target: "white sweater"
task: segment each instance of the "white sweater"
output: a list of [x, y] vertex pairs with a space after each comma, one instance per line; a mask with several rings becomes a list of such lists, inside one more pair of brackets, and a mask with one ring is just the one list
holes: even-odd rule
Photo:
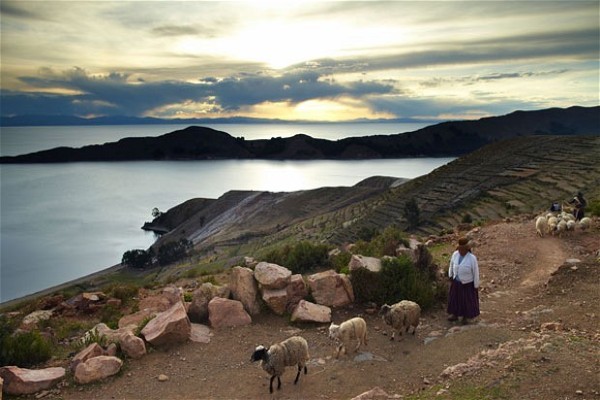
[[449, 278], [454, 278], [458, 277], [461, 283], [465, 284], [473, 282], [475, 288], [479, 288], [479, 270], [477, 258], [473, 253], [469, 252], [465, 255], [459, 265], [460, 253], [456, 249], [451, 257], [448, 273]]

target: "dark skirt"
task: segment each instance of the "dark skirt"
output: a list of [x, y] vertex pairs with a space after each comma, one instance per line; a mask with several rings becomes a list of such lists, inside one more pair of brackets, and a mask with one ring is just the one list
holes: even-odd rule
[[447, 312], [458, 317], [473, 318], [477, 317], [480, 314], [478, 290], [474, 286], [474, 282], [463, 284], [457, 281], [453, 280], [449, 291]]

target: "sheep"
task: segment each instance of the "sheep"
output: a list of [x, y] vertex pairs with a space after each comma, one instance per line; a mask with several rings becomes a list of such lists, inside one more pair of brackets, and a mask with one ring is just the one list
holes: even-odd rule
[[413, 330], [412, 334], [414, 335], [419, 322], [421, 310], [419, 305], [413, 301], [403, 300], [391, 306], [384, 304], [381, 308], [379, 314], [387, 325], [392, 326], [392, 332], [390, 340], [394, 340], [395, 333], [394, 329], [398, 331], [401, 336], [403, 328], [407, 333], [412, 325], [413, 326]]
[[566, 221], [565, 220], [561, 220], [557, 223], [556, 227], [556, 231], [559, 237], [561, 237], [563, 232], [566, 232], [568, 226]]
[[585, 230], [590, 228], [592, 224], [592, 222], [591, 218], [587, 217], [583, 217], [579, 222], [579, 225], [582, 230]]
[[556, 217], [552, 217], [547, 220], [547, 227], [548, 233], [554, 234], [554, 230], [555, 232], [558, 224], [558, 220]]
[[294, 384], [298, 382], [301, 370], [304, 369], [304, 374], [307, 375], [307, 368], [306, 364], [310, 357], [309, 355], [307, 342], [302, 336], [293, 336], [279, 343], [271, 345], [268, 349], [261, 345], [257, 346], [251, 357], [251, 362], [261, 360], [262, 368], [271, 375], [269, 389], [270, 393], [273, 393], [272, 383], [277, 376], [278, 385], [277, 389], [281, 389], [281, 382], [280, 378], [287, 366], [292, 366], [297, 365], [298, 369]]
[[357, 352], [362, 344], [367, 345], [367, 326], [365, 320], [359, 317], [355, 317], [343, 322], [339, 325], [332, 323], [329, 328], [329, 338], [340, 342], [336, 348], [335, 358], [338, 358], [340, 352], [347, 354], [347, 349], [351, 346], [352, 341], [356, 341], [356, 345], [353, 352]]
[[539, 216], [536, 220], [536, 221], [535, 225], [537, 234], [541, 237], [543, 237], [545, 232], [547, 232], [548, 227], [547, 222], [547, 218], [544, 216]]
[[573, 220], [568, 220], [566, 221], [567, 227], [567, 231], [573, 231], [575, 230], [576, 222]]

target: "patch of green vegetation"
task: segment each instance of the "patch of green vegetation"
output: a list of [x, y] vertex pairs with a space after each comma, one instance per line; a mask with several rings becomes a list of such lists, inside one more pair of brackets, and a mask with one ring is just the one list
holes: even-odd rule
[[52, 355], [52, 344], [42, 336], [39, 331], [21, 332], [16, 333], [16, 324], [3, 315], [0, 315], [0, 365], [15, 365], [24, 368], [31, 367], [44, 362], [50, 359]]
[[267, 262], [274, 263], [286, 267], [295, 274], [300, 273], [305, 273], [313, 270], [318, 267], [325, 267], [330, 265], [328, 254], [330, 246], [322, 244], [316, 244], [306, 241], [302, 241], [292, 245], [286, 245], [265, 253], [261, 259]]
[[106, 305], [101, 309], [100, 314], [100, 321], [106, 324], [109, 328], [114, 329], [118, 329], [118, 323], [119, 319], [123, 316], [123, 314], [120, 309], [111, 305]]
[[591, 216], [600, 216], [600, 200], [594, 199], [595, 200], [590, 200], [588, 203], [587, 210]]
[[134, 331], [134, 335], [140, 337], [141, 333], [141, 332], [144, 328], [155, 316], [153, 314], [152, 316], [148, 316], [143, 319]]
[[409, 244], [406, 238], [406, 233], [399, 228], [394, 226], [388, 226], [382, 233], [375, 236], [369, 241], [359, 240], [356, 244], [353, 250], [354, 253], [372, 257], [395, 256], [396, 250], [400, 244], [404, 244], [407, 248]]
[[121, 300], [123, 305], [131, 303], [138, 295], [139, 287], [137, 284], [129, 284], [123, 283], [121, 284], [114, 284], [110, 286], [105, 290], [106, 294], [114, 298]]
[[344, 251], [330, 257], [330, 261], [332, 265], [336, 272], [340, 273], [349, 274], [349, 270], [348, 265], [352, 257], [352, 253]]
[[87, 347], [92, 344], [96, 343], [104, 348], [108, 345], [108, 338], [104, 335], [100, 335], [98, 331], [94, 328], [86, 333], [83, 338], [81, 342], [83, 348]]

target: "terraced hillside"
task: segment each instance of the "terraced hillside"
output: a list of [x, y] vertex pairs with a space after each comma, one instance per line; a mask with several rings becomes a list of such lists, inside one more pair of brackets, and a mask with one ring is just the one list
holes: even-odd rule
[[579, 189], [589, 198], [600, 198], [600, 137], [531, 136], [518, 138], [490, 145], [446, 165], [426, 176], [415, 179], [402, 186], [393, 189], [366, 205], [354, 205], [366, 211], [355, 221], [335, 230], [330, 237], [336, 243], [354, 238], [359, 230], [366, 228], [381, 228], [393, 223], [403, 227], [408, 226], [403, 215], [404, 206], [409, 199], [414, 198], [419, 206], [421, 218], [418, 230], [422, 233], [436, 233], [460, 224], [467, 213], [473, 221], [497, 219], [517, 214], [538, 212], [548, 207], [552, 201], [568, 202]]
[[395, 178], [375, 177], [353, 187], [323, 188], [314, 190], [285, 193], [253, 192], [230, 192], [202, 208], [157, 243], [185, 237], [193, 241], [200, 253], [209, 253], [212, 260], [226, 256], [252, 254], [269, 246], [297, 240], [312, 240], [337, 244], [353, 242], [366, 230], [380, 230], [392, 224], [405, 229], [409, 227], [403, 215], [406, 202], [414, 198], [419, 206], [420, 220], [416, 234], [435, 234], [454, 228], [468, 213], [473, 222], [498, 219], [517, 214], [534, 213], [546, 209], [552, 201], [568, 201], [577, 190], [583, 191], [589, 200], [600, 199], [600, 136], [528, 136], [495, 143], [456, 160], [426, 175], [407, 182]]

